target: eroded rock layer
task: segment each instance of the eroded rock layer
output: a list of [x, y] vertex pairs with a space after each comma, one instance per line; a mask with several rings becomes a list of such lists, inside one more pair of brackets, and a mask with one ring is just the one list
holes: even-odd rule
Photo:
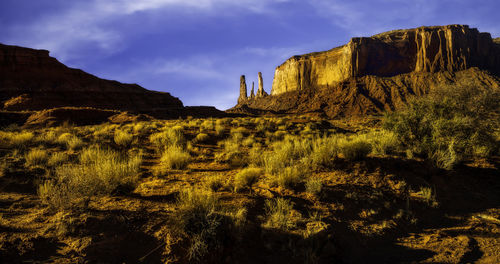
[[149, 112], [158, 108], [183, 108], [182, 102], [168, 93], [147, 90], [135, 84], [127, 84], [101, 79], [77, 69], [68, 68], [54, 58], [49, 56], [49, 52], [45, 50], [37, 50], [0, 44], [0, 109], [13, 111], [26, 110], [39, 110], [60, 107], [89, 107], [140, 112]]
[[245, 112], [245, 109], [263, 110], [275, 112], [310, 112], [319, 111], [331, 117], [362, 114], [394, 109], [404, 104], [410, 95], [423, 95], [435, 87], [445, 85], [478, 85], [498, 88], [500, 82], [498, 78], [500, 74], [500, 39], [492, 39], [490, 33], [481, 33], [476, 29], [463, 25], [450, 25], [448, 26], [424, 27], [406, 30], [395, 30], [370, 37], [354, 38], [346, 45], [327, 51], [292, 57], [276, 69], [271, 92], [271, 96], [246, 103], [245, 107], [238, 105], [228, 112]]

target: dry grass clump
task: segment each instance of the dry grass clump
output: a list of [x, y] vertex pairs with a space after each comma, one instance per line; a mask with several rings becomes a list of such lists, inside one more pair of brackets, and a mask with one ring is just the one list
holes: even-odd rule
[[32, 166], [39, 166], [46, 165], [49, 158], [47, 151], [47, 150], [37, 148], [31, 150], [26, 154], [25, 155], [25, 159], [26, 161], [25, 166], [29, 167]]
[[200, 133], [195, 137], [194, 141], [200, 143], [207, 142], [210, 138], [210, 136], [208, 134], [204, 133]]
[[207, 178], [206, 185], [209, 189], [213, 191], [217, 191], [224, 187], [226, 183], [226, 181], [224, 177], [220, 175], [216, 175]]
[[315, 177], [311, 177], [307, 179], [305, 183], [306, 192], [307, 192], [314, 195], [319, 195], [321, 192], [323, 186], [323, 182], [321, 178]]
[[34, 138], [34, 134], [33, 133], [28, 131], [12, 132], [8, 132], [0, 131], [0, 146], [18, 148], [23, 148], [21, 149], [27, 148], [29, 144], [31, 144]]
[[54, 179], [45, 182], [39, 186], [38, 192], [42, 200], [50, 206], [56, 209], [66, 209], [78, 204], [82, 203], [86, 206], [93, 196], [108, 195], [120, 190], [129, 190], [135, 187], [138, 181], [138, 173], [142, 158], [138, 155], [127, 158], [122, 157], [119, 153], [108, 149], [104, 149], [98, 146], [92, 146], [82, 151], [79, 164], [64, 165], [56, 168]]
[[70, 133], [63, 133], [58, 137], [57, 142], [64, 145], [69, 149], [72, 150], [76, 150], [81, 148], [84, 146], [84, 142], [78, 137], [77, 136]]
[[243, 166], [248, 163], [248, 158], [243, 151], [240, 144], [243, 135], [239, 133], [234, 133], [232, 137], [226, 140], [218, 143], [223, 146], [223, 151], [216, 154], [215, 159], [217, 162], [228, 163], [234, 167], [238, 167]]
[[264, 226], [267, 227], [282, 229], [287, 230], [295, 228], [300, 217], [299, 215], [294, 215], [293, 208], [293, 203], [289, 200], [282, 198], [277, 198], [272, 200], [266, 200], [265, 204], [265, 208], [267, 220]]
[[223, 246], [220, 238], [224, 235], [222, 231], [223, 224], [223, 220], [218, 211], [220, 208], [220, 203], [218, 199], [212, 192], [203, 190], [188, 189], [180, 193], [177, 203], [178, 207], [176, 214], [176, 230], [188, 238], [189, 244], [187, 256], [190, 261], [199, 261], [210, 252], [217, 250]]
[[242, 170], [235, 175], [234, 182], [235, 191], [237, 191], [241, 190], [245, 188], [251, 188], [253, 184], [255, 184], [263, 173], [262, 169], [249, 167]]
[[119, 130], [115, 130], [114, 137], [114, 142], [118, 145], [124, 147], [130, 147], [132, 144], [134, 138], [133, 134], [131, 134], [125, 131]]
[[280, 171], [271, 178], [272, 183], [281, 187], [284, 188], [292, 189], [296, 187], [302, 182], [305, 177], [305, 171], [297, 166], [292, 166], [294, 167], [286, 167], [282, 170]]
[[351, 139], [347, 138], [339, 139], [338, 146], [339, 150], [342, 154], [345, 159], [351, 161], [355, 161], [360, 160], [364, 158], [371, 152], [372, 148], [370, 143], [366, 139], [357, 136]]
[[338, 143], [339, 139], [337, 135], [333, 135], [329, 137], [324, 136], [316, 138], [311, 141], [312, 146], [312, 150], [310, 154], [304, 160], [310, 168], [315, 169], [322, 168], [326, 168], [330, 167], [338, 155], [339, 151]]
[[396, 134], [390, 131], [384, 130], [380, 131], [374, 131], [360, 136], [365, 138], [373, 147], [372, 151], [376, 154], [383, 154], [381, 155], [389, 154], [393, 154], [399, 149], [400, 143]]
[[63, 164], [69, 160], [69, 156], [65, 153], [63, 152], [53, 152], [47, 162], [48, 165], [54, 167]]
[[149, 138], [151, 143], [159, 150], [161, 151], [166, 149], [171, 146], [184, 146], [185, 144], [185, 139], [182, 130], [170, 128], [165, 131], [153, 134]]
[[162, 154], [160, 159], [160, 163], [154, 168], [154, 174], [159, 175], [167, 173], [169, 170], [174, 169], [181, 170], [187, 168], [191, 160], [191, 155], [180, 146], [171, 146], [165, 150]]

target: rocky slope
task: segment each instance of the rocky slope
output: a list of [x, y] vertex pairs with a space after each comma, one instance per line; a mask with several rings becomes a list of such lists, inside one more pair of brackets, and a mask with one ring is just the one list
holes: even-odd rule
[[425, 27], [406, 30], [395, 30], [370, 37], [354, 38], [346, 45], [327, 51], [292, 57], [277, 68], [275, 74], [270, 96], [247, 101], [228, 111], [240, 113], [262, 111], [271, 111], [280, 113], [301, 112], [319, 112], [331, 117], [363, 114], [394, 109], [404, 104], [410, 96], [423, 94], [436, 87], [444, 85], [478, 85], [492, 87], [500, 87], [500, 39], [492, 39], [490, 33], [482, 33], [465, 25], [451, 25], [447, 26]]
[[37, 50], [0, 44], [0, 109], [13, 111], [26, 110], [39, 110], [57, 107], [91, 107], [103, 109], [109, 109], [142, 112], [148, 112], [157, 108], [183, 108], [182, 102], [168, 93], [149, 91], [135, 84], [127, 84], [101, 79], [77, 69], [68, 68], [54, 58], [49, 56], [49, 52], [45, 50]]

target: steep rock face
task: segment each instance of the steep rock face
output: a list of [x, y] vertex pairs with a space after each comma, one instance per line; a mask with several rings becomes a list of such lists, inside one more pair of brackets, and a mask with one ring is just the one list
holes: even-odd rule
[[93, 107], [103, 109], [111, 109], [141, 112], [148, 112], [156, 109], [171, 108], [183, 108], [182, 102], [168, 93], [147, 90], [135, 84], [127, 84], [101, 79], [77, 69], [68, 68], [54, 58], [49, 56], [49, 52], [45, 50], [37, 50], [0, 44], [0, 109], [16, 111], [21, 110], [39, 110], [60, 107]]
[[346, 45], [324, 52], [313, 53], [293, 57], [277, 67], [270, 96], [246, 102], [228, 110], [228, 112], [257, 114], [268, 113], [320, 113], [332, 118], [337, 117], [378, 113], [388, 110], [394, 110], [404, 105], [411, 96], [421, 96], [438, 87], [448, 85], [476, 86], [500, 89], [500, 38], [492, 39], [489, 33], [481, 33], [476, 29], [471, 29], [467, 26], [451, 25], [439, 27], [422, 27], [414, 29], [390, 31], [367, 38], [354, 38]]
[[382, 77], [389, 77], [414, 72], [428, 72], [433, 73], [446, 71], [453, 72], [460, 71], [475, 67], [494, 73], [500, 73], [500, 46], [497, 38], [494, 42], [489, 33], [481, 33], [476, 29], [463, 25], [450, 25], [435, 27], [422, 27], [414, 29], [392, 31], [365, 38], [352, 38], [348, 44], [325, 52], [314, 53], [292, 57], [276, 69], [271, 95], [276, 95], [292, 91], [310, 88], [331, 87], [351, 78], [360, 77], [371, 75]]
[[326, 88], [297, 90], [252, 101], [243, 106], [238, 106], [227, 111], [237, 113], [261, 114], [266, 113], [284, 114], [291, 113], [301, 114], [308, 113], [318, 113], [332, 118], [370, 114], [376, 114], [382, 111], [391, 111], [403, 107], [411, 96], [421, 96], [427, 94], [430, 90], [447, 85], [457, 85], [489, 87], [495, 89], [500, 89], [500, 78], [477, 68], [471, 68], [463, 71], [430, 73], [426, 72], [416, 72], [390, 77], [367, 76], [352, 78], [347, 81]]

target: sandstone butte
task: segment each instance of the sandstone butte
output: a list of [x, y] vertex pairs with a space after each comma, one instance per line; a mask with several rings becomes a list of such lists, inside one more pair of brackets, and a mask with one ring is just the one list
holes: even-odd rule
[[78, 69], [69, 68], [50, 55], [48, 50], [40, 50], [0, 44], [0, 120], [9, 119], [6, 112], [19, 111], [42, 111], [35, 116], [37, 120], [43, 119], [43, 116], [69, 116], [66, 118], [77, 123], [81, 119], [87, 123], [88, 119], [92, 119], [98, 116], [105, 117], [117, 111], [128, 111], [139, 114], [148, 114], [160, 118], [175, 118], [188, 115], [199, 116], [219, 116], [225, 114], [212, 107], [184, 107], [180, 100], [166, 92], [150, 91], [136, 84], [124, 84], [116, 81], [104, 80]]
[[483, 33], [466, 25], [449, 25], [390, 31], [369, 37], [352, 38], [348, 44], [322, 52], [318, 52], [292, 57], [276, 68], [271, 95], [241, 102], [227, 112], [240, 113], [319, 113], [331, 118], [356, 115], [374, 114], [394, 110], [404, 105], [411, 96], [420, 96], [439, 86], [448, 85], [472, 85], [496, 88], [500, 87], [500, 38], [492, 39], [490, 33]]

